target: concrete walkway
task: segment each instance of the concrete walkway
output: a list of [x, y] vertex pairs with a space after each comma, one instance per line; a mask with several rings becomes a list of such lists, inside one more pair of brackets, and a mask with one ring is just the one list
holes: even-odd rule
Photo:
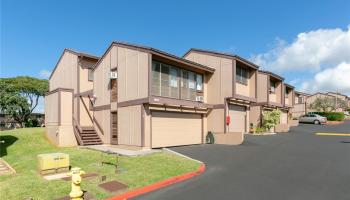
[[124, 156], [128, 156], [132, 157], [135, 156], [139, 156], [146, 155], [158, 152], [161, 152], [161, 150], [153, 150], [155, 149], [149, 150], [145, 150], [133, 148], [126, 148], [121, 146], [115, 145], [92, 145], [88, 146], [83, 146], [79, 148], [86, 148], [102, 152], [112, 154], [116, 154]]

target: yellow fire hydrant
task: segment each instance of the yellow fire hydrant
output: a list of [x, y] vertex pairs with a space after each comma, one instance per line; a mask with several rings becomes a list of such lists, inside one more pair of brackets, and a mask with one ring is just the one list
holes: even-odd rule
[[82, 178], [81, 179], [81, 175], [85, 174], [85, 172], [80, 169], [81, 168], [75, 167], [74, 168], [73, 167], [68, 175], [71, 176], [71, 191], [69, 194], [71, 200], [83, 200], [82, 195], [83, 197], [83, 191], [82, 191], [80, 186]]

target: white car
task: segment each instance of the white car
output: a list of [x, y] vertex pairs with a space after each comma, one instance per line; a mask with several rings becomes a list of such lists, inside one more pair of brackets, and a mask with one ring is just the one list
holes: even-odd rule
[[299, 118], [299, 122], [304, 123], [309, 123], [320, 124], [325, 123], [327, 122], [327, 118], [319, 115], [317, 114], [310, 113], [305, 115], [304, 115]]

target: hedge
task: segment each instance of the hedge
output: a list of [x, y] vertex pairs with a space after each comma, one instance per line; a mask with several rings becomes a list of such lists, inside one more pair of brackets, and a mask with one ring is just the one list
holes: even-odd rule
[[345, 116], [343, 112], [313, 112], [313, 113], [323, 116], [327, 118], [327, 120], [332, 121], [343, 121], [345, 118]]

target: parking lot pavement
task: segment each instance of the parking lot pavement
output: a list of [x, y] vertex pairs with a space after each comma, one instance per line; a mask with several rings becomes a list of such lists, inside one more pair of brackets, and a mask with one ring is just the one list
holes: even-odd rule
[[253, 200], [300, 200], [304, 199], [331, 200], [350, 200], [350, 137], [344, 137], [338, 136], [330, 137], [316, 136], [316, 132], [346, 133], [350, 131], [350, 122], [348, 121], [344, 124], [333, 126], [305, 124], [292, 128], [290, 132], [267, 136], [255, 136], [247, 135], [243, 144], [239, 146], [211, 145], [196, 145], [172, 148], [173, 150], [204, 162], [207, 168], [205, 173], [184, 182], [169, 186], [136, 198], [145, 200], [152, 199], [158, 199], [162, 200], [173, 199], [209, 200], [216, 199]]

